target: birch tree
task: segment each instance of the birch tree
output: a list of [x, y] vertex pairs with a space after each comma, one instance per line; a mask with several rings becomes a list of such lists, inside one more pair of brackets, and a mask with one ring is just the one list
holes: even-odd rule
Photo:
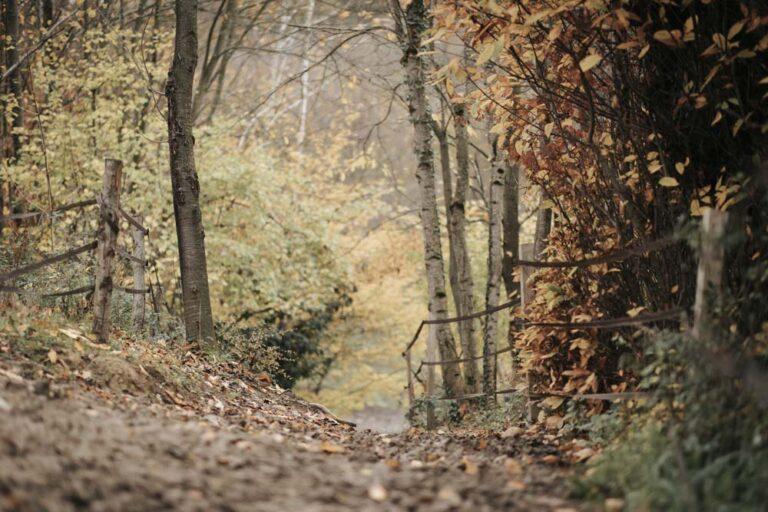
[[[499, 305], [502, 279], [502, 225], [504, 182], [508, 166], [506, 157], [500, 155], [498, 137], [494, 137], [492, 141], [492, 162], [488, 198], [489, 213], [488, 232], [488, 271], [486, 291], [486, 310]], [[498, 315], [494, 313], [486, 317], [483, 346], [483, 392], [489, 395], [489, 401], [495, 401], [497, 361], [496, 353], [498, 330]]]
[[[427, 9], [424, 0], [412, 0], [404, 11], [398, 0], [390, 0], [390, 6], [403, 55], [401, 62], [406, 76], [410, 119], [414, 129], [414, 151], [418, 163], [416, 176], [420, 193], [420, 217], [423, 233], [430, 316], [437, 320], [446, 319], [448, 314], [443, 255], [441, 245], [440, 225], [437, 208], [434, 161], [432, 146], [432, 120], [425, 88], [425, 66], [420, 52], [423, 33], [429, 26]], [[440, 356], [443, 361], [458, 359], [452, 332], [447, 324], [430, 326], [435, 329]], [[447, 396], [457, 396], [461, 391], [461, 370], [458, 364], [442, 365], [442, 376]]]
[[[309, 103], [309, 92], [310, 64], [309, 55], [311, 47], [311, 36], [307, 33], [304, 46], [304, 51], [302, 59], [302, 69], [305, 70], [301, 76], [301, 92], [300, 123], [297, 138], [297, 144], [301, 149], [305, 143]], [[315, 0], [308, 0], [305, 22], [305, 27], [311, 27], [314, 21]]]
[[214, 332], [210, 299], [202, 217], [199, 200], [200, 187], [194, 159], [193, 115], [192, 100], [194, 75], [197, 62], [197, 0], [175, 0], [176, 26], [173, 59], [165, 91], [168, 103], [168, 130], [170, 153], [170, 170], [173, 193], [174, 213], [178, 242], [182, 287], [183, 313], [187, 339], [194, 341], [211, 341], [214, 337]]

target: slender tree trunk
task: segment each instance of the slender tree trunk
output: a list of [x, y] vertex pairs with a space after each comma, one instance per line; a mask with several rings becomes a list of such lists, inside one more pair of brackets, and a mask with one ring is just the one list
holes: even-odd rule
[[[302, 67], [303, 73], [301, 77], [301, 101], [300, 124], [297, 139], [298, 146], [302, 149], [306, 136], [306, 130], [308, 113], [309, 99], [309, 83], [310, 73], [309, 68], [310, 64], [309, 57], [309, 53], [311, 46], [311, 32], [307, 34], [304, 46], [304, 50], [302, 62]], [[307, 10], [305, 20], [305, 26], [310, 27], [314, 21], [315, 0], [307, 0]]]
[[[463, 230], [463, 203], [461, 210], [453, 208], [454, 198], [450, 160], [450, 151], [446, 130], [436, 127], [435, 132], [439, 144], [441, 168], [444, 192], [444, 200], [447, 218], [447, 223], [449, 254], [449, 277], [453, 299], [457, 316], [464, 316], [473, 312], [471, 298], [468, 303], [464, 287], [466, 283], [464, 277], [468, 270], [464, 267], [468, 262], [465, 234]], [[458, 328], [460, 344], [464, 358], [475, 357], [477, 353], [473, 338], [473, 321], [458, 322]], [[465, 392], [470, 393], [476, 392], [479, 385], [477, 361], [471, 360], [464, 363], [464, 376]], [[468, 291], [473, 292], [471, 286]], [[462, 220], [457, 219], [460, 215]]]
[[175, 0], [176, 28], [173, 59], [166, 87], [170, 157], [170, 167], [173, 193], [174, 211], [179, 249], [184, 317], [187, 339], [195, 341], [209, 341], [214, 339], [214, 332], [208, 282], [204, 235], [199, 199], [200, 187], [195, 165], [194, 150], [192, 99], [194, 74], [197, 61], [197, 0]]
[[[432, 148], [431, 125], [432, 121], [425, 89], [425, 78], [424, 65], [420, 54], [422, 35], [428, 27], [427, 9], [423, 0], [413, 0], [408, 6], [404, 14], [398, 0], [390, 0], [403, 52], [402, 64], [406, 75], [410, 119], [414, 129], [415, 154], [418, 162], [416, 177], [419, 185], [421, 204], [420, 216], [423, 230], [430, 314], [437, 320], [447, 318], [447, 299], [439, 220], [437, 208], [434, 161]], [[448, 324], [435, 326], [438, 348], [442, 361], [458, 359], [452, 333]], [[459, 364], [442, 365], [442, 374], [445, 391], [448, 396], [456, 396], [461, 393], [461, 373]]]
[[[519, 219], [519, 191], [520, 169], [514, 162], [506, 166], [504, 178], [503, 221], [503, 244], [502, 273], [506, 294], [509, 301], [519, 290], [519, 283], [515, 281], [514, 274], [519, 252], [520, 226]], [[516, 326], [512, 320], [513, 310], [509, 309], [510, 320], [507, 331], [507, 342], [509, 347], [514, 347]], [[516, 350], [511, 351], [513, 373], [517, 374], [519, 358]]]
[[[18, 66], [7, 78], [7, 91], [12, 101], [10, 126], [6, 125], [7, 135], [10, 140], [9, 150], [6, 156], [7, 162], [12, 165], [17, 162], [21, 151], [21, 136], [19, 132], [24, 127], [23, 104], [23, 90], [21, 66]], [[19, 55], [20, 33], [19, 8], [17, 0], [4, 0], [3, 11], [4, 16], [3, 23], [6, 37], [5, 48], [5, 70], [17, 65]], [[7, 206], [10, 213], [14, 213], [13, 202], [14, 190], [13, 185], [10, 181], [7, 186], [8, 194]], [[0, 181], [0, 213], [2, 210], [2, 185]]]
[[519, 187], [520, 169], [514, 162], [505, 166], [503, 204], [503, 250], [502, 269], [503, 279], [507, 296], [510, 297], [520, 289], [514, 278], [514, 272], [519, 251], [520, 226], [519, 219]]
[[534, 242], [534, 256], [537, 261], [542, 260], [544, 251], [546, 249], [551, 228], [552, 218], [552, 212], [550, 208], [545, 208], [540, 205], [537, 212]]
[[[499, 154], [498, 139], [492, 142], [493, 163], [492, 161], [489, 190], [488, 271], [486, 293], [486, 308], [489, 309], [499, 305], [502, 285], [502, 224], [504, 185], [505, 176], [507, 167], [505, 158]], [[498, 325], [498, 314], [493, 314], [486, 317], [483, 348], [483, 392], [489, 394], [488, 401], [495, 401], [496, 382], [497, 364], [497, 357], [495, 353], [497, 349]]]

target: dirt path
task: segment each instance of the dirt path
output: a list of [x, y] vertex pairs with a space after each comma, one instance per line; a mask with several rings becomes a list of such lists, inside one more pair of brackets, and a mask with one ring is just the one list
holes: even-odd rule
[[216, 384], [200, 404], [189, 404], [183, 396], [169, 392], [133, 396], [71, 382], [60, 384], [15, 377], [7, 368], [0, 376], [0, 509], [11, 511], [128, 511], [173, 510], [227, 511], [452, 510], [576, 510], [564, 498], [566, 469], [546, 463], [558, 449], [520, 436], [503, 438], [496, 434], [470, 432], [406, 433], [392, 436], [357, 430], [337, 423], [286, 394], [239, 380], [212, 379]]

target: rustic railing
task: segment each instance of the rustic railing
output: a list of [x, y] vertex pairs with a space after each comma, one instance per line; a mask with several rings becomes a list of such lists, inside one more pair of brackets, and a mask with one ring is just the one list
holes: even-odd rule
[[[2, 224], [12, 221], [49, 218], [61, 213], [95, 205], [99, 207], [97, 238], [83, 245], [12, 270], [0, 273], [0, 292], [33, 295], [50, 298], [92, 293], [93, 326], [92, 330], [98, 342], [105, 343], [109, 340], [111, 295], [114, 289], [134, 295], [132, 306], [132, 320], [136, 328], [144, 327], [145, 294], [150, 293], [154, 299], [151, 283], [147, 287], [144, 271], [147, 265], [144, 241], [149, 232], [138, 219], [127, 213], [120, 205], [122, 174], [122, 161], [106, 158], [101, 194], [96, 198], [75, 202], [48, 211], [19, 213], [0, 217]], [[74, 259], [80, 255], [96, 251], [93, 284], [69, 290], [37, 294], [32, 290], [4, 284], [21, 276], [54, 264]], [[133, 288], [114, 285], [113, 262], [116, 256], [131, 263], [133, 275]], [[130, 229], [134, 248], [132, 253], [118, 245], [121, 218], [126, 221]], [[156, 311], [160, 308], [155, 304]]]
[[[468, 394], [454, 397], [448, 396], [438, 397], [435, 392], [435, 368], [491, 358], [513, 351], [515, 347], [509, 346], [489, 354], [442, 361], [438, 361], [433, 349], [428, 355], [428, 360], [421, 360], [417, 369], [413, 369], [412, 351], [425, 326], [456, 323], [485, 317], [521, 304], [523, 308], [532, 301], [533, 294], [528, 282], [535, 268], [580, 268], [601, 264], [620, 262], [627, 258], [661, 250], [681, 241], [676, 237], [670, 236], [655, 240], [638, 242], [627, 247], [599, 256], [569, 261], [535, 261], [527, 258], [532, 258], [532, 243], [520, 247], [520, 257], [515, 264], [521, 268], [520, 298], [479, 312], [451, 318], [423, 320], [402, 353], [406, 363], [409, 408], [413, 408], [416, 398], [415, 379], [424, 384], [427, 407], [427, 428], [434, 428], [434, 401], [461, 401], [488, 398], [493, 396], [521, 392], [516, 388], [497, 390], [495, 384], [492, 391]], [[520, 318], [510, 318], [517, 330], [531, 327], [538, 327], [554, 329], [616, 329], [664, 321], [678, 320], [685, 312], [681, 307], [667, 310], [623, 317], [576, 322], [533, 322]], [[535, 400], [549, 396], [556, 396], [576, 400], [613, 400], [639, 397], [645, 394], [640, 392], [576, 394], [558, 393], [533, 393], [531, 377], [529, 373], [526, 394], [528, 401], [529, 417], [536, 417]], [[425, 383], [418, 377], [425, 366], [428, 373]], [[430, 337], [435, 336], [434, 329], [430, 328]], [[428, 346], [434, 343], [431, 339]]]

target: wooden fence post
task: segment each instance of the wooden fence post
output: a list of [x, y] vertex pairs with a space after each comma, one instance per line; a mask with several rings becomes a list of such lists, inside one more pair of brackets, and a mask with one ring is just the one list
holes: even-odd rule
[[711, 319], [713, 307], [717, 300], [711, 293], [718, 293], [722, 285], [722, 272], [724, 261], [724, 248], [722, 241], [725, 231], [728, 216], [726, 212], [713, 209], [706, 209], [703, 213], [701, 228], [701, 246], [696, 285], [696, 291], [694, 307], [694, 319], [692, 334], [697, 339], [707, 339], [711, 337], [712, 323]]
[[[145, 258], [144, 231], [133, 225], [131, 230], [134, 246], [132, 265], [134, 288], [138, 290], [146, 289], [145, 278]], [[133, 294], [132, 315], [132, 321], [134, 328], [139, 331], [143, 330], [145, 317], [145, 294]], [[139, 215], [135, 217], [139, 224], [143, 224], [143, 217]]]
[[[432, 364], [427, 366], [427, 375], [426, 396], [427, 400], [426, 421], [426, 427], [429, 431], [436, 427], [436, 420], [434, 399], [435, 397], [436, 365]], [[435, 324], [430, 324], [428, 332], [427, 351], [427, 360], [431, 362], [438, 361], [439, 359], [437, 343], [437, 330]], [[434, 315], [430, 310], [429, 319], [434, 321]]]
[[[534, 272], [534, 268], [527, 266], [520, 266], [521, 310], [524, 312], [528, 305], [532, 302], [534, 294], [533, 289], [529, 281]], [[527, 390], [529, 396], [527, 405], [529, 422], [535, 422], [539, 413], [539, 409], [537, 401], [530, 399], [530, 395], [535, 391], [535, 386], [537, 382], [536, 376], [529, 371], [526, 372]], [[534, 244], [529, 243], [527, 244], [521, 244], [519, 249], [520, 259], [530, 261], [534, 260], [535, 257]]]
[[105, 169], [102, 190], [98, 200], [99, 206], [99, 224], [97, 238], [96, 265], [95, 271], [93, 304], [94, 312], [93, 331], [99, 343], [107, 343], [109, 338], [111, 293], [113, 288], [112, 273], [112, 263], [116, 254], [117, 240], [119, 232], [119, 215], [120, 193], [122, 174], [122, 161], [113, 159], [105, 159]]
[[415, 394], [413, 380], [412, 359], [411, 348], [408, 348], [405, 355], [407, 372], [407, 388], [409, 404], [409, 412], [413, 407], [415, 398]]

